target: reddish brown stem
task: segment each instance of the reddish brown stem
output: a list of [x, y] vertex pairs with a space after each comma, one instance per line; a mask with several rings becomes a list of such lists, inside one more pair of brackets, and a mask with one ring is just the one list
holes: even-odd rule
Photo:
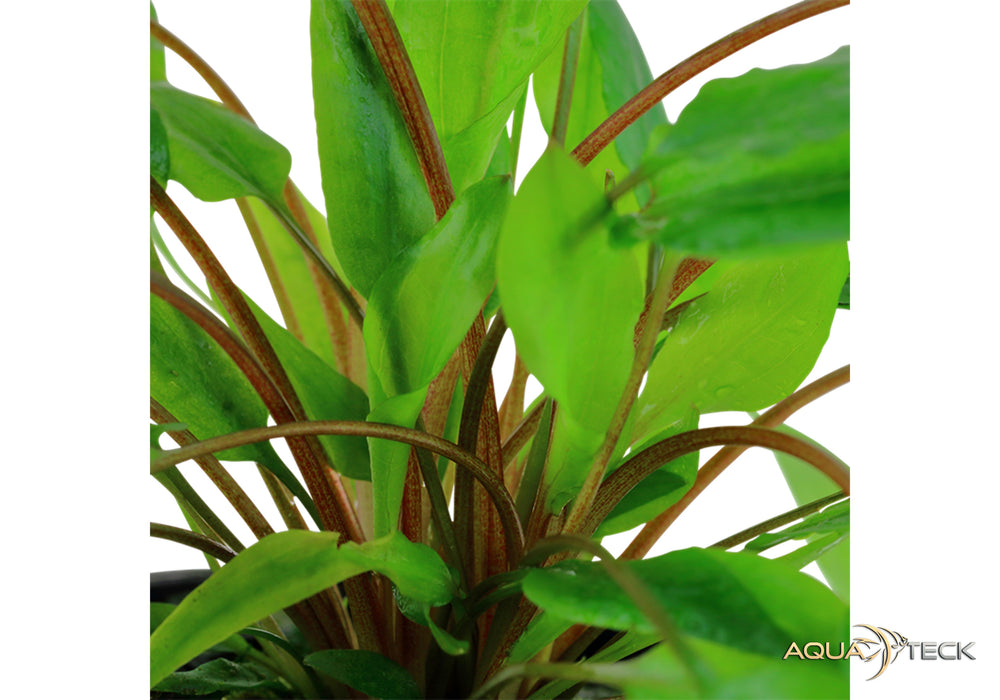
[[627, 102], [581, 142], [572, 152], [581, 164], [586, 165], [628, 127], [675, 89], [711, 66], [739, 50], [773, 33], [791, 25], [827, 11], [849, 4], [849, 0], [806, 0], [767, 16], [728, 35], [689, 57], [657, 78]]

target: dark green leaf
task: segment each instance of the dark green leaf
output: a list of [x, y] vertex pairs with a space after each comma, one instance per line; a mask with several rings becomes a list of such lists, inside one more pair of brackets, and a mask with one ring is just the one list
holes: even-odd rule
[[730, 410], [758, 410], [779, 401], [796, 389], [812, 368], [828, 336], [842, 283], [848, 271], [846, 244], [818, 246], [794, 256], [742, 262], [723, 275], [706, 295], [691, 302], [671, 329], [650, 368], [645, 389], [637, 401], [634, 435], [641, 438], [683, 417], [692, 408], [702, 414]]
[[330, 649], [311, 654], [304, 659], [306, 664], [358, 691], [374, 698], [388, 699], [393, 698], [413, 699], [422, 697], [419, 688], [407, 670], [395, 662], [375, 652], [352, 649]]
[[455, 656], [466, 654], [470, 648], [469, 640], [457, 639], [434, 622], [429, 605], [408, 598], [400, 594], [398, 590], [394, 589], [394, 598], [401, 613], [409, 619], [422, 625], [428, 627], [437, 644], [445, 653]]
[[[192, 434], [201, 440], [246, 429], [264, 427], [267, 423], [268, 411], [250, 383], [232, 360], [202, 329], [164, 301], [155, 296], [150, 296], [150, 395], [181, 422], [185, 423]], [[312, 500], [302, 485], [283, 463], [269, 443], [263, 442], [219, 452], [216, 457], [224, 460], [260, 462], [277, 476], [303, 503], [312, 516], [318, 520]]]
[[150, 174], [160, 185], [165, 187], [170, 173], [170, 161], [167, 132], [157, 111], [151, 107], [150, 112]]
[[[645, 523], [676, 502], [688, 491], [697, 473], [700, 453], [692, 452], [666, 464], [634, 487], [614, 508], [595, 533], [599, 537], [624, 532]], [[677, 423], [658, 433], [633, 449], [631, 454], [637, 454], [654, 443], [672, 436], [698, 427], [698, 415], [693, 412]]]
[[324, 197], [331, 221], [330, 232], [337, 255], [350, 282], [367, 298], [375, 283], [397, 254], [429, 230], [435, 220], [434, 210], [410, 138], [386, 78], [351, 5], [347, 0], [312, 0], [310, 29], [312, 52], [313, 89]]
[[654, 199], [645, 216], [665, 221], [656, 239], [671, 249], [702, 255], [757, 255], [787, 246], [847, 240], [849, 235], [849, 51], [846, 46], [822, 61], [772, 70], [755, 69], [737, 78], [715, 80], [705, 85], [672, 126], [658, 128], [646, 166], [657, 173], [653, 179]]
[[397, 257], [372, 290], [364, 323], [364, 335], [370, 370], [375, 372], [384, 391], [389, 396], [407, 393], [423, 388], [441, 371], [466, 334], [493, 287], [497, 236], [512, 194], [510, 178], [502, 176], [485, 180], [462, 193], [441, 220], [427, 234]]
[[[672, 618], [681, 632], [746, 651], [780, 658], [792, 640], [840, 641], [848, 631], [847, 607], [822, 583], [783, 564], [751, 554], [692, 548], [645, 560], [625, 563]], [[567, 621], [615, 629], [654, 633], [654, 625], [610, 577], [599, 563], [573, 560], [545, 569], [532, 569], [522, 583], [524, 594], [541, 608]]]
[[560, 41], [566, 29], [586, 4], [585, 0], [559, 2], [521, 0], [517, 2], [389, 2], [421, 86], [445, 154], [452, 180], [457, 192], [481, 178], [489, 162], [498, 138], [532, 71]]
[[776, 532], [762, 534], [746, 544], [745, 549], [752, 551], [759, 552], [787, 541], [794, 540], [808, 539], [814, 535], [831, 533], [842, 534], [848, 531], [850, 526], [850, 507], [849, 500], [829, 506], [824, 510], [806, 517], [801, 521]]
[[[630, 98], [651, 82], [653, 78], [638, 40], [616, 0], [593, 0], [585, 9], [566, 137], [566, 147], [573, 148]], [[626, 130], [614, 142], [614, 148], [605, 149], [588, 165], [588, 169], [601, 174], [610, 169], [619, 179], [640, 164], [647, 143], [654, 128], [668, 122], [662, 104], [657, 104]], [[551, 130], [563, 60], [561, 42], [534, 74], [533, 87], [543, 125], [547, 130]], [[638, 203], [630, 199], [625, 210], [638, 210]], [[644, 186], [641, 202], [648, 200], [648, 186]]]
[[173, 673], [156, 685], [154, 690], [158, 692], [185, 695], [206, 695], [219, 692], [234, 693], [255, 692], [254, 697], [262, 697], [256, 693], [269, 690], [282, 690], [286, 687], [268, 670], [259, 664], [250, 661], [234, 662], [224, 658], [217, 658], [202, 664], [193, 670]]
[[497, 276], [506, 319], [525, 364], [559, 406], [551, 460], [544, 477], [550, 488], [549, 508], [558, 508], [578, 491], [593, 452], [599, 446], [628, 377], [633, 359], [633, 329], [643, 304], [642, 272], [632, 252], [611, 247], [603, 220], [608, 208], [601, 184], [594, 182], [566, 153], [551, 145], [525, 178], [511, 206], [501, 234], [497, 257]]
[[205, 201], [217, 201], [249, 195], [260, 197], [279, 204], [283, 201], [282, 192], [290, 171], [291, 157], [285, 148], [255, 126], [219, 103], [179, 90], [165, 83], [158, 83], [150, 86], [150, 103], [159, 113], [167, 132], [170, 152], [170, 177], [184, 186], [196, 197]]
[[449, 570], [437, 554], [427, 546], [412, 543], [398, 533], [359, 545], [349, 542], [337, 548], [338, 533], [292, 530], [269, 535], [239, 554], [192, 592], [156, 630], [150, 639], [151, 685], [155, 685], [172, 671], [205, 649], [258, 620], [350, 577], [368, 571], [375, 571], [388, 577], [404, 595], [432, 606], [443, 605], [451, 600], [455, 587]]

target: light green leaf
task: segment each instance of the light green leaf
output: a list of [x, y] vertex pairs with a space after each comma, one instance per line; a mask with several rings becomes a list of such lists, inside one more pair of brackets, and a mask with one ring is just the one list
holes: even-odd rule
[[291, 157], [285, 148], [255, 126], [219, 103], [179, 90], [165, 83], [157, 83], [150, 86], [151, 105], [157, 110], [167, 131], [170, 154], [170, 178], [180, 183], [196, 197], [205, 201], [217, 201], [251, 195], [281, 204], [282, 192], [290, 171]]
[[[651, 82], [653, 78], [640, 45], [623, 11], [615, 0], [593, 0], [584, 12], [565, 146], [573, 148], [634, 95]], [[657, 104], [622, 133], [614, 142], [614, 148], [606, 148], [587, 165], [588, 169], [603, 176], [606, 170], [611, 170], [620, 180], [629, 171], [638, 167], [653, 129], [668, 122], [663, 104]], [[534, 74], [533, 87], [543, 126], [551, 131], [563, 61], [562, 43], [559, 43]], [[629, 195], [623, 211], [635, 211], [640, 207], [633, 195]], [[648, 199], [649, 188], [644, 185], [641, 189], [641, 202]]]
[[[150, 36], [150, 82], [158, 82], [167, 81], [165, 65], [165, 54], [163, 44]], [[149, 6], [150, 12], [150, 19], [154, 21], [158, 21], [157, 15], [154, 7], [151, 2]]]
[[818, 62], [769, 70], [755, 69], [739, 77], [710, 81], [684, 110], [675, 125], [662, 127], [654, 135], [646, 168], [658, 171], [652, 182], [655, 195], [644, 215], [647, 219], [663, 219], [656, 240], [671, 249], [693, 254], [755, 256], [795, 245], [848, 240], [849, 234], [849, 51], [847, 47]]
[[451, 601], [455, 588], [449, 569], [433, 550], [426, 546], [412, 543], [398, 533], [359, 545], [349, 542], [337, 548], [338, 533], [295, 530], [270, 534], [239, 554], [192, 592], [156, 630], [150, 638], [151, 688], [172, 671], [207, 648], [260, 619], [346, 579], [367, 571], [375, 571], [388, 577], [404, 595], [434, 606]]
[[350, 281], [365, 298], [396, 255], [425, 233], [434, 224], [435, 214], [413, 147], [389, 85], [353, 8], [347, 0], [312, 0], [310, 26], [314, 99], [323, 190], [330, 222], [329, 229], [338, 258]]
[[633, 328], [641, 310], [643, 297], [642, 274], [631, 251], [610, 247], [604, 217], [608, 209], [601, 185], [592, 181], [579, 165], [557, 147], [550, 146], [525, 178], [511, 206], [500, 237], [497, 258], [498, 283], [506, 318], [524, 363], [558, 405], [553, 456], [544, 478], [550, 486], [550, 508], [558, 507], [577, 492], [593, 451], [599, 446], [627, 380], [633, 359]]
[[[625, 563], [669, 614], [681, 632], [753, 653], [780, 658], [792, 640], [841, 641], [849, 628], [847, 607], [822, 583], [781, 563], [747, 553], [692, 548], [649, 559]], [[543, 609], [565, 620], [614, 629], [653, 633], [654, 625], [597, 562], [571, 561], [544, 569], [532, 569], [523, 581], [523, 595]]]
[[150, 112], [150, 174], [162, 186], [166, 186], [170, 171], [170, 161], [167, 132], [157, 111], [151, 107]]
[[650, 368], [645, 389], [635, 404], [636, 424], [633, 434], [639, 439], [675, 421], [694, 408], [700, 414], [730, 410], [759, 410], [780, 400], [796, 389], [812, 368], [828, 336], [838, 298], [848, 268], [846, 244], [819, 246], [794, 256], [743, 262], [718, 279], [710, 292], [688, 305], [665, 339]]
[[[399, 442], [368, 437], [373, 497], [373, 527], [377, 537], [397, 530], [410, 446]], [[370, 373], [369, 384], [372, 401], [375, 407], [366, 419], [370, 422], [385, 423], [413, 429], [428, 392], [426, 387], [412, 393], [386, 398], [377, 384], [378, 380]]]
[[560, 42], [566, 29], [586, 4], [585, 0], [554, 2], [543, 0], [508, 2], [470, 2], [445, 0], [438, 2], [393, 2], [389, 4], [417, 76], [442, 145], [457, 193], [482, 177], [500, 133], [532, 71]]
[[405, 394], [426, 387], [443, 368], [468, 331], [493, 288], [497, 236], [512, 194], [510, 178], [501, 176], [482, 181], [459, 196], [446, 214], [427, 234], [397, 257], [372, 290], [364, 325], [364, 335], [369, 367], [376, 373], [387, 395]]

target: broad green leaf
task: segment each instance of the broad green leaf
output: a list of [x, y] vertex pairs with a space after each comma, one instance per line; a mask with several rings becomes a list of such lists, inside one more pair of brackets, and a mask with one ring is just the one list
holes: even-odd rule
[[[576, 73], [567, 127], [566, 147], [573, 148], [634, 95], [651, 82], [653, 78], [639, 42], [618, 2], [614, 0], [593, 0], [584, 11]], [[657, 104], [614, 140], [614, 148], [607, 148], [588, 164], [588, 169], [601, 174], [610, 169], [619, 179], [639, 165], [653, 129], [668, 122], [663, 104]], [[551, 131], [563, 61], [561, 41], [535, 73], [533, 79], [534, 94], [543, 125], [547, 131]], [[624, 210], [633, 211], [638, 209], [638, 203], [632, 198]], [[648, 200], [648, 186], [643, 185], [642, 202]]]
[[[368, 400], [365, 392], [340, 374], [274, 321], [247, 297], [247, 302], [271, 343], [295, 390], [309, 419], [364, 421], [369, 412]], [[319, 439], [331, 459], [331, 465], [340, 473], [354, 479], [370, 480], [369, 454], [365, 438], [352, 436], [320, 436]]]
[[[330, 332], [326, 323], [322, 303], [319, 297], [304, 253], [299, 245], [263, 201], [256, 198], [247, 198], [249, 207], [260, 231], [260, 236], [274, 267], [275, 273], [292, 309], [293, 320], [286, 319], [290, 331], [294, 327], [305, 345], [333, 368], [336, 363]], [[318, 240], [319, 248], [338, 274], [343, 275], [343, 271], [333, 251], [325, 217], [303, 197], [303, 203]]]
[[155, 685], [172, 671], [207, 648], [260, 619], [353, 576], [369, 571], [381, 573], [391, 580], [404, 595], [433, 606], [445, 604], [451, 600], [455, 587], [449, 570], [437, 554], [427, 546], [412, 543], [398, 533], [359, 545], [349, 542], [337, 548], [338, 533], [295, 530], [270, 534], [239, 554], [192, 592], [156, 630], [150, 638], [151, 686]]
[[550, 488], [549, 508], [557, 508], [575, 494], [584, 478], [591, 454], [599, 446], [628, 377], [633, 359], [633, 328], [643, 305], [642, 273], [631, 251], [610, 247], [604, 219], [608, 207], [601, 188], [566, 153], [551, 145], [524, 179], [507, 216], [498, 244], [497, 275], [506, 318], [524, 363], [558, 405], [552, 459], [544, 477]]
[[[157, 82], [166, 81], [165, 56], [163, 44], [150, 36], [150, 82]], [[149, 6], [150, 12], [150, 19], [154, 21], [158, 21], [157, 15], [154, 7], [151, 2]]]
[[636, 420], [634, 434], [638, 439], [674, 422], [693, 409], [701, 414], [729, 410], [758, 410], [779, 401], [796, 389], [812, 368], [828, 336], [838, 298], [848, 267], [846, 244], [821, 245], [793, 256], [741, 262], [720, 278], [709, 292], [686, 307], [667, 335], [649, 370], [646, 387], [635, 404]]
[[157, 693], [167, 693], [174, 697], [186, 695], [208, 695], [214, 693], [239, 693], [238, 697], [247, 697], [246, 693], [253, 693], [252, 697], [282, 697], [282, 695], [273, 695], [267, 691], [286, 691], [287, 687], [269, 670], [260, 664], [252, 661], [233, 662], [225, 658], [218, 658], [207, 662], [190, 671], [176, 672], [171, 674], [157, 684], [154, 689]]
[[167, 132], [157, 111], [151, 107], [150, 112], [150, 174], [162, 186], [166, 186], [170, 171], [170, 161]]
[[304, 660], [307, 665], [368, 696], [386, 699], [392, 698], [409, 699], [422, 697], [419, 688], [407, 670], [394, 661], [375, 652], [355, 649], [329, 649], [310, 654]]
[[763, 533], [746, 544], [745, 549], [749, 551], [760, 552], [787, 541], [806, 539], [818, 534], [842, 534], [848, 531], [850, 526], [850, 505], [848, 500], [830, 506], [819, 512], [811, 515], [799, 522], [775, 532]]
[[349, 280], [365, 298], [395, 256], [430, 229], [435, 220], [434, 210], [410, 138], [386, 78], [352, 6], [347, 0], [312, 0], [310, 24], [313, 90], [322, 180], [330, 233], [338, 258]]
[[661, 645], [633, 660], [612, 664], [594, 664], [592, 673], [602, 682], [619, 687], [628, 700], [658, 700], [669, 697], [766, 698], [770, 700], [799, 700], [848, 697], [849, 679], [847, 663], [804, 661], [795, 659], [783, 660], [778, 656], [750, 653], [688, 636], [684, 641], [696, 655], [705, 670], [706, 686], [701, 695], [673, 653]]
[[[196, 324], [158, 297], [150, 296], [150, 395], [187, 427], [194, 436], [201, 440], [246, 429], [264, 427], [267, 423], [268, 411], [250, 383], [229, 356]], [[313, 517], [318, 520], [313, 502], [302, 485], [283, 463], [269, 443], [263, 442], [219, 452], [216, 457], [224, 460], [260, 462], [300, 499]]]
[[[848, 630], [847, 607], [824, 584], [781, 563], [747, 553], [692, 548], [649, 559], [625, 564], [645, 585], [654, 599], [668, 612], [681, 632], [753, 653], [780, 658], [792, 640], [840, 641]], [[531, 570], [523, 582], [524, 595], [544, 610], [569, 621], [613, 629], [652, 633], [655, 627], [622, 589], [612, 580], [599, 562], [571, 561], [547, 568]]]
[[[774, 452], [775, 457], [788, 485], [793, 497], [799, 506], [832, 494], [837, 490], [826, 477], [816, 471], [812, 466], [784, 453]], [[846, 538], [836, 546], [826, 552], [816, 560], [822, 574], [835, 592], [846, 601], [850, 599], [850, 538]], [[815, 442], [801, 433], [787, 426], [782, 426], [778, 429], [810, 442]]]
[[384, 391], [389, 395], [409, 393], [425, 387], [443, 368], [463, 339], [493, 288], [497, 236], [512, 194], [510, 178], [502, 176], [485, 180], [462, 193], [444, 216], [427, 234], [397, 257], [372, 290], [365, 318], [364, 335], [369, 366], [376, 374]]
[[[698, 470], [699, 452], [693, 452], [665, 464], [637, 485], [618, 503], [596, 531], [595, 536], [600, 537], [627, 531], [650, 520], [680, 499], [693, 483]], [[691, 414], [635, 448], [631, 454], [636, 454], [654, 443], [680, 433], [696, 429], [698, 425], [698, 414]]]
[[672, 126], [659, 127], [652, 140], [646, 167], [658, 171], [653, 179], [654, 199], [643, 215], [648, 219], [663, 219], [655, 239], [669, 248], [694, 254], [754, 256], [800, 244], [846, 241], [849, 236], [849, 49], [845, 47], [821, 61], [771, 70], [755, 69], [739, 77], [712, 81], [705, 85]]
[[531, 0], [476, 2], [439, 0], [434, 2], [389, 2], [390, 6], [420, 84], [442, 145], [456, 191], [460, 191], [482, 177], [499, 135], [532, 71], [561, 40], [567, 28], [586, 4], [585, 0], [558, 2]]
[[281, 204], [282, 192], [290, 171], [291, 157], [285, 148], [254, 125], [217, 102], [182, 91], [165, 83], [157, 83], [150, 86], [150, 102], [159, 114], [167, 131], [170, 154], [170, 178], [180, 183], [196, 197], [205, 201], [217, 201], [250, 195]]

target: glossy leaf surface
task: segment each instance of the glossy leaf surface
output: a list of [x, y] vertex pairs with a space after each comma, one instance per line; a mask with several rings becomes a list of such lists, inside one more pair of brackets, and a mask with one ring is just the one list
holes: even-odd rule
[[392, 699], [420, 698], [421, 694], [417, 685], [407, 670], [395, 662], [375, 652], [356, 649], [328, 649], [308, 655], [304, 660], [305, 664], [333, 678], [358, 691], [374, 698]]
[[795, 390], [812, 368], [828, 336], [840, 291], [848, 269], [846, 244], [823, 245], [794, 256], [742, 262], [719, 279], [709, 292], [687, 306], [668, 333], [650, 368], [647, 383], [636, 404], [636, 437], [641, 437], [675, 421], [694, 408], [699, 414], [730, 410], [758, 410], [779, 401]]
[[[821, 583], [778, 562], [746, 553], [690, 548], [650, 559], [625, 564], [645, 585], [653, 597], [669, 613], [680, 632], [753, 653], [780, 658], [792, 640], [840, 641], [848, 631], [847, 606]], [[543, 609], [564, 620], [620, 630], [655, 632], [654, 626], [598, 563], [574, 561], [530, 571], [523, 583], [523, 594]]]
[[165, 83], [157, 83], [150, 86], [150, 103], [159, 114], [167, 131], [170, 154], [170, 178], [180, 183], [196, 197], [205, 201], [217, 201], [250, 195], [281, 203], [283, 188], [291, 169], [291, 156], [285, 148], [258, 128], [219, 103], [177, 89]]
[[[497, 260], [498, 283], [506, 318], [524, 362], [559, 406], [553, 456], [544, 478], [553, 487], [552, 500], [565, 502], [582, 483], [590, 455], [600, 443], [627, 380], [633, 359], [633, 329], [642, 307], [643, 287], [638, 263], [631, 251], [610, 247], [604, 217], [608, 207], [601, 188], [563, 150], [550, 146], [525, 178], [511, 206], [501, 234]], [[558, 446], [577, 447], [575, 454]]]
[[151, 685], [155, 685], [170, 672], [205, 649], [258, 620], [348, 578], [367, 571], [375, 571], [386, 576], [407, 596], [431, 605], [442, 605], [451, 600], [455, 588], [449, 570], [433, 550], [426, 546], [412, 543], [399, 533], [359, 545], [349, 542], [337, 548], [337, 533], [294, 530], [269, 535], [239, 554], [192, 592], [156, 630], [150, 638]]
[[340, 262], [351, 284], [365, 297], [396, 255], [429, 230], [435, 221], [434, 210], [407, 130], [381, 67], [348, 0], [312, 0], [310, 27], [314, 100], [320, 162], [330, 234]]
[[848, 240], [849, 234], [849, 50], [845, 47], [828, 57], [813, 63], [770, 70], [755, 69], [739, 77], [712, 81], [706, 84], [673, 125], [659, 128], [647, 159], [647, 167], [658, 172], [652, 183], [655, 194], [652, 205], [643, 214], [648, 219], [662, 219], [656, 239], [674, 250], [703, 255], [757, 255], [794, 245]]

